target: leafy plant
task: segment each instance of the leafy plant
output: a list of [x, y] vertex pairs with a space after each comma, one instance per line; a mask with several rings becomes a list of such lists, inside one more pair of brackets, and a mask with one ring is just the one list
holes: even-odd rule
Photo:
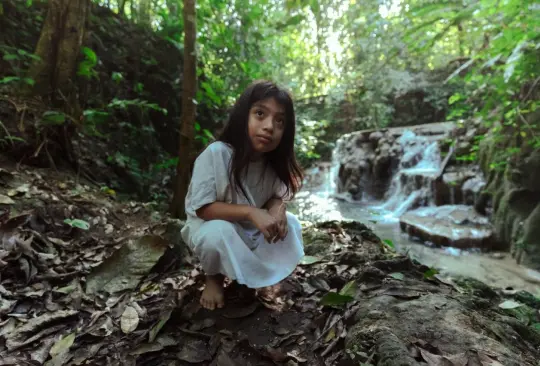
[[79, 63], [78, 68], [77, 75], [82, 76], [88, 78], [97, 77], [97, 72], [94, 68], [97, 66], [98, 60], [96, 53], [91, 49], [87, 47], [83, 47], [81, 50], [85, 58]]

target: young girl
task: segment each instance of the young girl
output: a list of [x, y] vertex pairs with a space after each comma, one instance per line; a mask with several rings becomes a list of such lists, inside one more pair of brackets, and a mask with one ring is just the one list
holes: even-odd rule
[[295, 116], [292, 99], [288, 93], [271, 82], [259, 81], [249, 86], [236, 102], [221, 137], [205, 149], [196, 160], [185, 203], [187, 216], [186, 224], [182, 230], [182, 237], [198, 257], [206, 275], [206, 285], [200, 300], [202, 306], [209, 309], [221, 308], [224, 304], [223, 280], [225, 276], [252, 289], [274, 285], [290, 275], [304, 254], [301, 227], [298, 218], [286, 211], [285, 200], [291, 199], [299, 189], [302, 179], [302, 173], [296, 161], [294, 152]]

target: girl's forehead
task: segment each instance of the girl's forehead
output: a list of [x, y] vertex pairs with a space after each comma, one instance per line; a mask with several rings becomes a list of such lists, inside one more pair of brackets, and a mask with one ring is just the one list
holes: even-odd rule
[[276, 113], [281, 113], [281, 114], [285, 113], [285, 109], [283, 105], [279, 103], [278, 102], [275, 98], [268, 98], [266, 99], [260, 100], [254, 103], [252, 107], [261, 107], [267, 109], [273, 113], [278, 114]]

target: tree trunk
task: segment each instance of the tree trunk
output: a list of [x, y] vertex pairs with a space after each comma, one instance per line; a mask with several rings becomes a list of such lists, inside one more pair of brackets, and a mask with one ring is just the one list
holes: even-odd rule
[[118, 5], [118, 14], [120, 15], [124, 15], [125, 13], [125, 7], [127, 0], [119, 0], [117, 1]]
[[175, 190], [173, 200], [170, 209], [171, 214], [175, 217], [183, 219], [185, 216], [185, 207], [184, 203], [188, 188], [190, 179], [190, 168], [192, 160], [191, 154], [194, 137], [194, 127], [196, 111], [196, 105], [194, 102], [197, 84], [195, 43], [196, 45], [196, 25], [195, 0], [184, 0], [183, 16], [184, 20], [184, 57], [182, 115], [182, 123], [179, 142], [179, 159], [177, 167]]
[[170, 15], [173, 19], [177, 19], [178, 13], [178, 0], [167, 0], [166, 3]]
[[50, 0], [48, 11], [36, 49], [35, 53], [41, 60], [33, 63], [29, 71], [29, 76], [34, 79], [33, 94], [44, 96], [59, 95], [64, 102], [69, 101], [75, 94], [73, 90], [75, 72], [77, 65], [77, 61], [83, 41], [86, 22], [90, 9], [90, 0]]
[[139, 15], [138, 19], [140, 24], [142, 24], [146, 26], [150, 26], [151, 24], [151, 18], [150, 14], [151, 6], [151, 0], [140, 0], [139, 5]]

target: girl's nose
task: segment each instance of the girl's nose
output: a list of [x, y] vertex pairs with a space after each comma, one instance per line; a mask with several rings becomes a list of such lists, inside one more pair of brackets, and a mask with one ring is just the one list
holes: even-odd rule
[[270, 116], [269, 118], [266, 118], [263, 122], [263, 129], [265, 130], [272, 131], [273, 129], [273, 120]]

